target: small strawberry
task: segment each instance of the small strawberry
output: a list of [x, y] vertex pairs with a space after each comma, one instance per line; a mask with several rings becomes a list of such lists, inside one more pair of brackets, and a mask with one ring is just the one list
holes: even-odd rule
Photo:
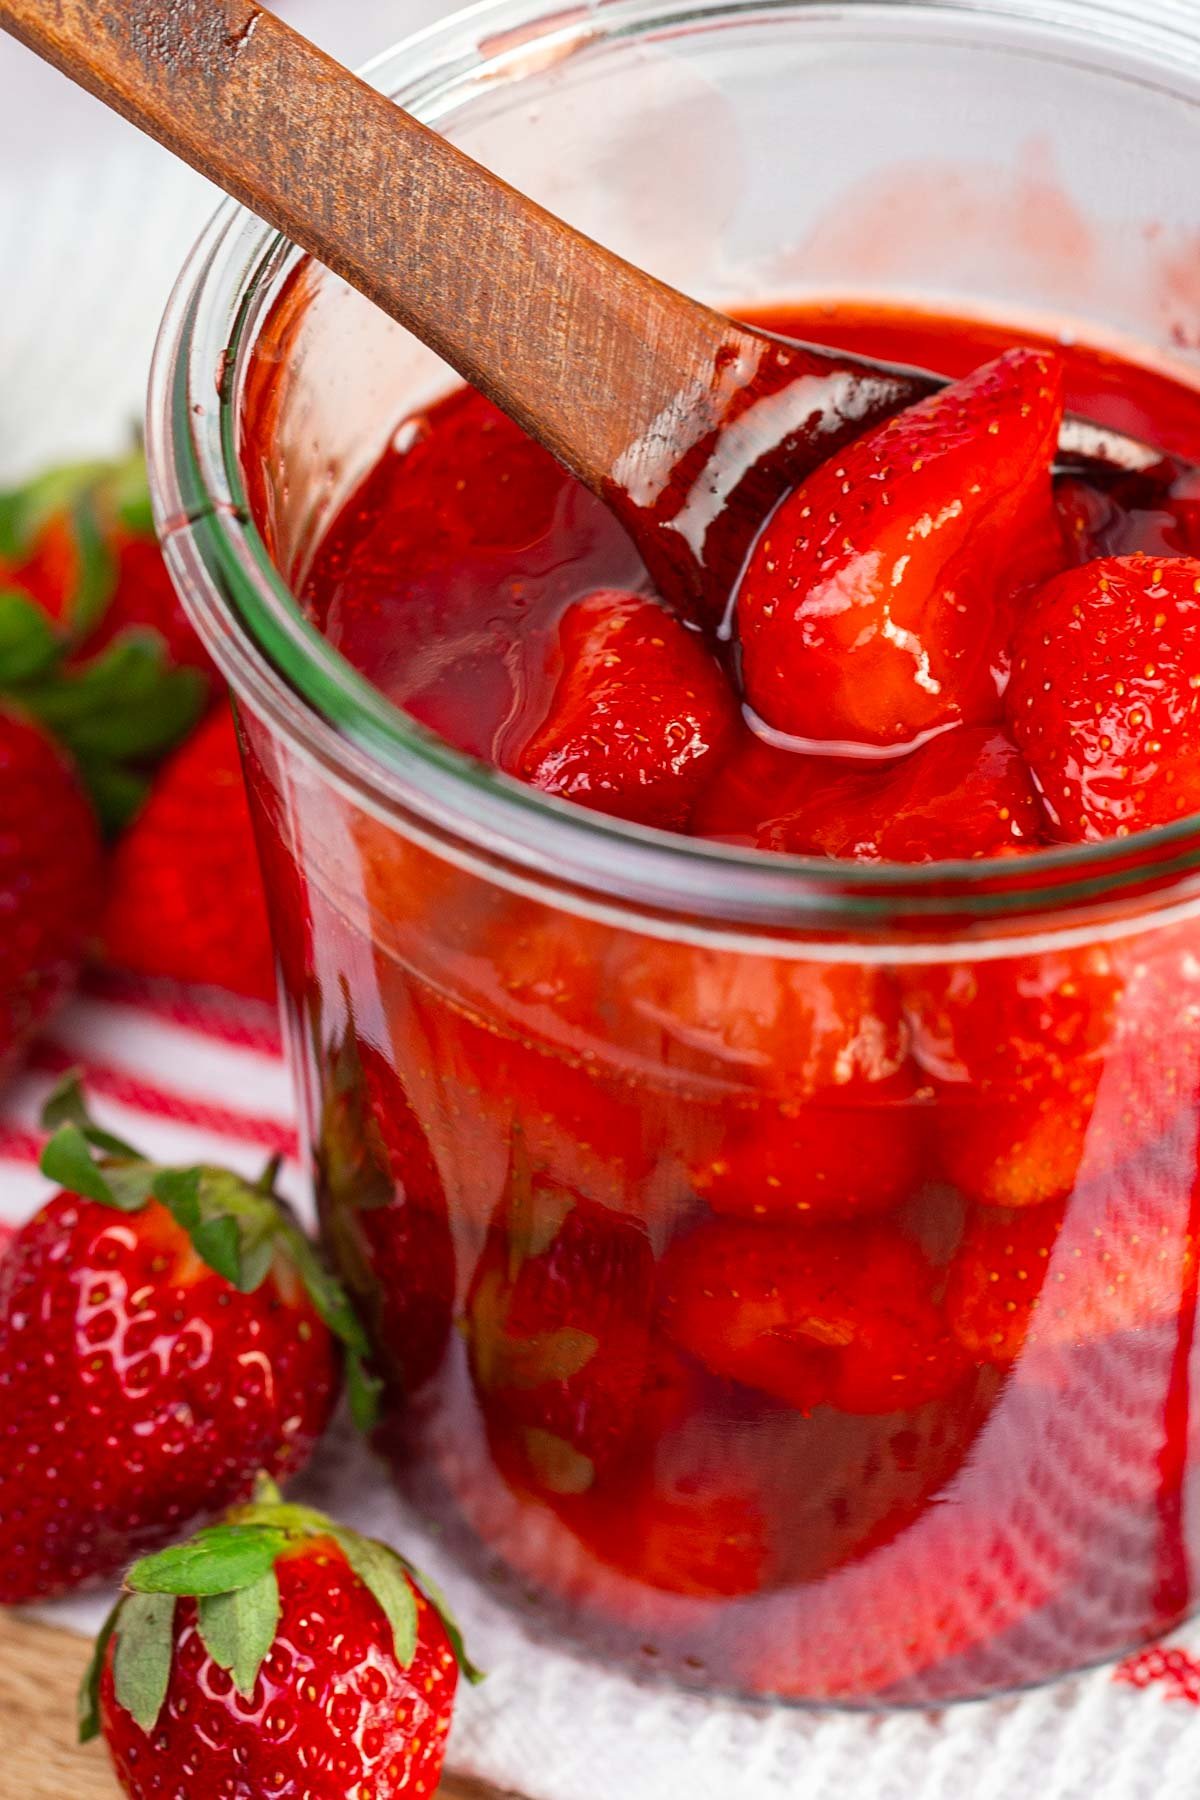
[[331, 1051], [326, 1072], [317, 1149], [318, 1195], [323, 1234], [333, 1260], [369, 1329], [374, 1353], [387, 1380], [405, 1395], [425, 1383], [438, 1369], [450, 1335], [455, 1287], [455, 1261], [445, 1192], [430, 1146], [401, 1081], [382, 1055], [350, 1025]]
[[1200, 808], [1200, 560], [1136, 555], [1087, 563], [1048, 582], [1031, 600], [1012, 644], [1012, 676], [1005, 700], [1012, 731], [1038, 784], [1054, 836], [1065, 841], [1096, 841], [1171, 821]]
[[270, 1481], [262, 1480], [255, 1499], [191, 1541], [135, 1563], [100, 1637], [80, 1694], [80, 1736], [84, 1742], [103, 1732], [121, 1786], [134, 1800], [162, 1792], [193, 1797], [293, 1795], [310, 1800], [365, 1800], [365, 1796], [433, 1795], [444, 1759], [459, 1671], [477, 1681], [453, 1621], [401, 1554], [306, 1507], [283, 1504]]
[[1015, 349], [866, 434], [798, 486], [772, 515], [751, 554], [736, 600], [745, 689], [752, 706], [771, 727], [809, 740], [874, 745], [908, 744], [937, 727], [996, 717], [1013, 591], [1066, 559], [1052, 505], [1050, 474], [1062, 412], [1062, 365], [1048, 352]]
[[646, 1377], [654, 1270], [653, 1251], [643, 1224], [576, 1195], [515, 1179], [509, 1198], [495, 1222], [471, 1283], [466, 1320], [472, 1378], [493, 1438], [504, 1446], [514, 1480], [549, 1495], [583, 1494], [630, 1437]]
[[275, 992], [274, 959], [261, 874], [231, 711], [222, 704], [162, 768], [148, 800], [116, 848], [110, 874], [110, 893], [100, 933], [108, 961], [133, 972], [222, 988], [253, 998], [272, 999]]
[[339, 1386], [336, 1338], [348, 1348], [352, 1393], [364, 1418], [371, 1394], [358, 1362], [366, 1348], [357, 1321], [267, 1180], [256, 1188], [220, 1168], [157, 1168], [87, 1120], [76, 1087], [67, 1083], [47, 1106], [47, 1123], [58, 1126], [41, 1166], [63, 1188], [20, 1229], [0, 1269], [0, 1601], [11, 1604], [66, 1591], [120, 1567], [132, 1553], [164, 1543], [190, 1522], [248, 1495], [258, 1468], [289, 1475], [305, 1462], [334, 1409]]
[[156, 634], [169, 664], [212, 675], [212, 666], [188, 620], [169, 577], [154, 532], [143, 456], [137, 452], [122, 460], [56, 467], [18, 490], [0, 495], [0, 585], [28, 595], [55, 624], [75, 657], [94, 655], [132, 626]]
[[721, 1221], [702, 1225], [671, 1245], [661, 1264], [663, 1321], [669, 1334], [716, 1375], [752, 1386], [803, 1412], [825, 1403], [852, 1414], [903, 1412], [952, 1393], [963, 1379], [967, 1366], [934, 1299], [934, 1274], [915, 1246], [888, 1225], [801, 1227]]
[[601, 590], [571, 605], [560, 625], [561, 671], [547, 717], [519, 753], [512, 770], [543, 791], [616, 816], [664, 828], [683, 828], [701, 787], [732, 742], [737, 714], [731, 688], [705, 643], [653, 600], [614, 590]]
[[791, 811], [768, 820], [758, 831], [758, 846], [779, 851], [873, 862], [914, 863], [985, 857], [1037, 846], [1043, 839], [1044, 819], [1031, 776], [1019, 753], [1000, 730], [983, 726], [949, 730], [900, 760], [871, 768], [816, 775], [809, 793]]

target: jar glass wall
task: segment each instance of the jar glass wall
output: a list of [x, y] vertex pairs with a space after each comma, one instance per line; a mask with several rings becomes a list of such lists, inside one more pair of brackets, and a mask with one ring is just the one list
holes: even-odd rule
[[[400, 1477], [480, 1570], [504, 1569], [513, 1597], [595, 1650], [719, 1690], [876, 1705], [967, 1696], [1050, 1677], [1165, 1630], [1192, 1607], [1194, 1546], [1188, 1528], [1200, 1105], [1200, 836], [1194, 821], [1113, 843], [994, 863], [907, 869], [811, 863], [661, 836], [543, 799], [452, 751], [396, 712], [314, 634], [291, 599], [323, 531], [405, 416], [450, 385], [448, 372], [406, 334], [235, 208], [222, 213], [182, 279], [163, 330], [148, 424], [156, 505], [173, 573], [238, 699], [314, 1177], [330, 1248], [361, 1300], [391, 1385], [386, 1444]], [[454, 18], [377, 63], [373, 78], [508, 179], [659, 276], [724, 306], [850, 294], [1076, 332], [1193, 379], [1200, 320], [1188, 174], [1200, 147], [1200, 37], [1168, 6], [1152, 26], [1126, 6], [1091, 1], [604, 6], [550, 15], [508, 0]]]

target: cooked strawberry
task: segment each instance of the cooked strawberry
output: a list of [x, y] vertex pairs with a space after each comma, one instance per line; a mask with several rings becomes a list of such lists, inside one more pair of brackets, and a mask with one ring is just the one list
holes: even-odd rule
[[438, 1370], [450, 1334], [454, 1296], [455, 1262], [445, 1192], [429, 1144], [402, 1084], [381, 1053], [350, 1026], [331, 1051], [325, 1073], [317, 1149], [318, 1199], [324, 1237], [336, 1265], [370, 1332], [373, 1351], [390, 1383], [403, 1395], [422, 1385]]
[[69, 992], [83, 958], [105, 883], [97, 821], [75, 771], [40, 726], [0, 707], [0, 963], [0, 1073], [8, 1067], [20, 1047]]
[[219, 707], [163, 768], [144, 807], [118, 845], [112, 862], [109, 899], [102, 925], [102, 946], [109, 962], [140, 974], [214, 986], [251, 997], [271, 999], [275, 991], [274, 961], [260, 869], [231, 711]]
[[1044, 820], [1030, 773], [1019, 753], [1001, 731], [983, 725], [947, 731], [897, 762], [826, 775], [818, 770], [809, 793], [788, 813], [769, 819], [759, 830], [757, 841], [761, 848], [863, 861], [914, 863], [993, 856], [1037, 846], [1043, 839]]
[[661, 828], [682, 828], [702, 786], [733, 741], [736, 711], [732, 690], [704, 642], [654, 601], [615, 590], [602, 590], [572, 604], [560, 625], [561, 670], [548, 715], [515, 760], [512, 770], [540, 789], [599, 811]]
[[169, 664], [210, 674], [214, 671], [176, 594], [155, 536], [143, 458], [139, 453], [119, 462], [57, 467], [21, 489], [0, 496], [0, 585], [28, 594], [61, 629], [73, 655], [93, 656], [131, 627], [152, 631], [160, 638]]
[[452, 1619], [424, 1592], [411, 1565], [388, 1545], [356, 1534], [312, 1509], [283, 1504], [269, 1482], [262, 1482], [255, 1503], [231, 1512], [224, 1523], [190, 1542], [136, 1563], [99, 1639], [80, 1697], [80, 1735], [85, 1741], [102, 1731], [121, 1785], [132, 1800], [162, 1791], [201, 1797], [303, 1794], [313, 1800], [364, 1800], [367, 1795], [433, 1794], [442, 1769], [459, 1671], [477, 1680]]
[[844, 763], [831, 764], [780, 748], [742, 727], [732, 749], [696, 802], [689, 827], [691, 835], [747, 846], [756, 846], [761, 827], [767, 822], [787, 815], [806, 802], [828, 767], [845, 768]]
[[1045, 573], [1059, 534], [1052, 508], [1050, 473], [1062, 411], [1062, 365], [1046, 351], [1014, 350], [865, 435], [796, 488], [772, 515], [752, 553], [736, 599], [747, 698], [769, 726], [809, 740], [884, 745], [909, 743], [939, 726], [995, 718], [1014, 588]]
[[770, 1578], [776, 1560], [772, 1554], [772, 1524], [764, 1512], [761, 1474], [749, 1442], [723, 1433], [701, 1413], [683, 1421], [632, 1453], [628, 1469], [578, 1502], [566, 1502], [559, 1514], [595, 1557], [628, 1578], [653, 1590], [699, 1598], [727, 1598], [756, 1593]]
[[717, 1375], [759, 1388], [803, 1412], [826, 1402], [847, 1413], [905, 1412], [954, 1391], [967, 1367], [933, 1298], [934, 1273], [911, 1242], [889, 1227], [749, 1225], [723, 1221], [702, 1225], [669, 1247], [661, 1266], [663, 1319], [670, 1334]]
[[583, 1493], [630, 1437], [646, 1377], [654, 1264], [649, 1238], [642, 1223], [559, 1189], [518, 1182], [492, 1230], [474, 1275], [466, 1307], [472, 1378], [491, 1431], [516, 1453], [519, 1476], [536, 1490], [553, 1495]]
[[1068, 841], [1097, 841], [1173, 820], [1200, 808], [1200, 560], [1136, 555], [1089, 562], [1048, 582], [1031, 600], [1013, 642], [1012, 675], [1005, 701], [1012, 731], [1037, 781], [1055, 837]]
[[815, 1581], [887, 1542], [957, 1470], [979, 1431], [997, 1384], [993, 1374], [974, 1396], [925, 1404], [899, 1423], [891, 1414], [849, 1416], [824, 1408], [810, 1417], [774, 1406], [730, 1384], [711, 1381], [684, 1416], [634, 1441], [621, 1468], [578, 1501], [563, 1502], [558, 1515], [601, 1560], [635, 1582], [670, 1593], [721, 1596], [761, 1593]]
[[155, 1167], [87, 1122], [70, 1090], [53, 1105], [50, 1117], [67, 1119], [45, 1152], [44, 1171], [68, 1184], [20, 1229], [0, 1267], [0, 1373], [4, 1426], [0, 1439], [0, 1601], [11, 1604], [65, 1591], [122, 1567], [133, 1553], [168, 1541], [189, 1523], [248, 1495], [258, 1469], [288, 1476], [305, 1462], [333, 1411], [339, 1388], [336, 1336], [358, 1357], [365, 1347], [356, 1320], [290, 1216], [270, 1192], [219, 1169], [168, 1170]]
[[938, 1082], [975, 1090], [992, 1085], [1032, 1086], [1103, 1055], [1113, 1040], [1124, 995], [1124, 978], [1114, 949], [1101, 943], [1072, 948], [1047, 950], [1014, 956], [922, 965], [901, 972], [900, 979], [915, 1058], [923, 1071]]
[[1189, 928], [1157, 929], [1113, 942], [1006, 958], [915, 968], [902, 976], [916, 1058], [933, 1082], [938, 1101], [931, 1131], [944, 1172], [965, 1194], [986, 1204], [1023, 1207], [1062, 1197], [1078, 1184], [1101, 1176], [1141, 1148], [1171, 1134], [1200, 1093], [1200, 971]]
[[692, 1158], [688, 1172], [696, 1190], [714, 1211], [731, 1216], [793, 1222], [850, 1219], [901, 1204], [920, 1183], [922, 1124], [909, 1087], [901, 1081], [881, 1085], [870, 1098], [858, 1101], [832, 1098], [779, 1104], [769, 1101], [735, 1111], [726, 1109], [715, 1150]]
[[793, 1101], [818, 1095], [866, 1098], [909, 1074], [909, 1039], [896, 986], [888, 974], [864, 962], [801, 960], [728, 951], [646, 938], [628, 941], [625, 954], [611, 977], [604, 1004], [618, 1009], [623, 1040], [637, 1043], [660, 1064], [719, 1079], [744, 1091], [764, 1089]]
[[645, 1214], [659, 1203], [654, 1180], [663, 1126], [655, 1096], [606, 1060], [567, 1054], [532, 1033], [518, 1037], [492, 1029], [415, 986], [406, 996], [393, 991], [389, 1023], [391, 1056], [432, 1148], [458, 1230], [469, 1224], [484, 1233], [498, 1203], [517, 1181], [529, 1180], [569, 1190], [619, 1210]]
[[1028, 1351], [1075, 1346], [1122, 1331], [1141, 1331], [1174, 1318], [1195, 1302], [1200, 1246], [1195, 1217], [1194, 1175], [1184, 1180], [1151, 1164], [1135, 1168], [1069, 1200], [1016, 1210], [981, 1208], [974, 1213], [950, 1270], [946, 1307], [953, 1333], [971, 1356], [1003, 1366]]

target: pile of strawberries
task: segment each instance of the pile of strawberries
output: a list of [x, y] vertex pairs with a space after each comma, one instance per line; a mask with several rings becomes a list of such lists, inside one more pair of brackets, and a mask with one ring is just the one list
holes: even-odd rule
[[[126, 1572], [121, 1597], [102, 1634], [80, 1703], [84, 1737], [102, 1728], [128, 1794], [306, 1794], [328, 1800], [368, 1793], [433, 1792], [440, 1772], [460, 1665], [471, 1676], [454, 1623], [395, 1551], [281, 1499], [275, 1485], [304, 1467], [346, 1390], [357, 1423], [371, 1425], [375, 1391], [363, 1331], [341, 1288], [274, 1189], [273, 1165], [256, 1185], [217, 1167], [160, 1168], [93, 1123], [71, 1078], [48, 1102], [43, 1170], [61, 1187], [18, 1231], [0, 1233], [0, 1604], [27, 1604]], [[0, 501], [0, 1069], [7, 1071], [91, 958], [142, 976], [198, 982], [269, 1001], [276, 986], [266, 913], [229, 700], [177, 602], [153, 533], [141, 461], [63, 469]]]

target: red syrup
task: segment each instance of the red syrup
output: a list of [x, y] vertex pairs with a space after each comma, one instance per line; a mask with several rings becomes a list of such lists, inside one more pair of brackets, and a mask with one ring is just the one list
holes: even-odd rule
[[[601, 926], [489, 888], [347, 809], [342, 856], [357, 856], [359, 914], [334, 897], [341, 870], [301, 867], [274, 814], [270, 775], [250, 760], [291, 1008], [306, 1039], [319, 1197], [328, 1241], [371, 1326], [390, 1392], [386, 1441], [408, 1489], [439, 1515], [455, 1543], [584, 1642], [710, 1689], [867, 1704], [936, 1701], [1016, 1686], [1112, 1656], [1176, 1624], [1194, 1605], [1183, 1494], [1196, 1440], [1188, 1377], [1197, 1284], [1200, 950], [1189, 921], [1104, 942], [945, 962], [801, 961], [712, 951]], [[325, 636], [390, 698], [462, 751], [518, 773], [569, 765], [575, 739], [554, 731], [567, 678], [601, 682], [610, 650], [657, 696], [642, 637], [577, 656], [563, 619], [601, 589], [654, 600], [652, 582], [613, 516], [479, 397], [461, 389], [402, 426], [315, 551], [300, 597]], [[834, 758], [766, 733], [742, 704], [733, 639], [688, 628], [688, 644], [729, 688], [727, 712], [699, 678], [687, 690], [712, 767], [692, 758], [678, 830], [770, 847], [936, 859], [1034, 849], [1059, 830], [1012, 741], [1000, 688], [993, 716], [934, 733], [934, 756], [903, 743]], [[1192, 496], [1134, 476], [1088, 488], [1062, 473], [1036, 576], [1135, 551], [1176, 565], [1194, 549]], [[773, 314], [769, 328], [958, 375], [1030, 335], [980, 323], [842, 305]], [[1067, 407], [1200, 458], [1200, 393], [1169, 374], [1076, 342], [1064, 350]], [[975, 734], [969, 807], [936, 771]], [[629, 808], [614, 781], [604, 809]]]

